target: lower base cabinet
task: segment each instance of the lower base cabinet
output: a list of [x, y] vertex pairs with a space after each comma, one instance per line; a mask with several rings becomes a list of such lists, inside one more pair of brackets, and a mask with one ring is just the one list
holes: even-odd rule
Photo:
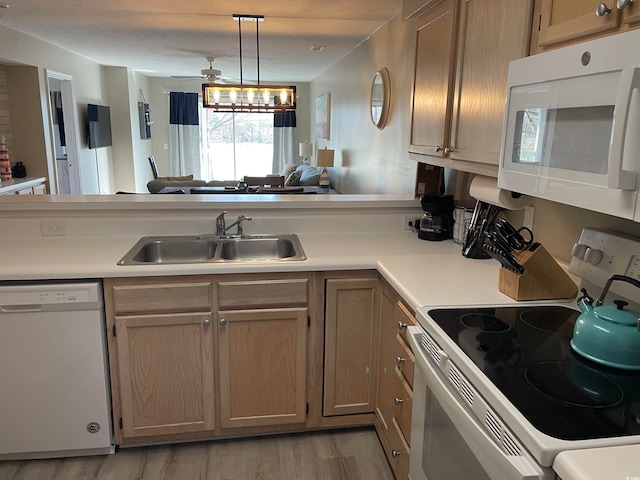
[[325, 416], [368, 413], [374, 413], [376, 385], [377, 381], [377, 356], [379, 321], [379, 278], [330, 278], [326, 280], [325, 341], [324, 393], [323, 412]]
[[272, 275], [153, 277], [110, 279], [104, 280], [112, 387], [112, 399], [116, 429], [116, 443], [120, 444], [201, 438], [248, 433], [253, 428], [305, 427], [307, 404], [307, 366], [309, 278], [306, 274]]
[[378, 383], [375, 426], [392, 469], [397, 480], [406, 480], [408, 477], [410, 446], [409, 442], [411, 425], [413, 371], [415, 359], [407, 341], [407, 326], [416, 324], [414, 315], [403, 302], [401, 297], [384, 281], [381, 290], [381, 311]]
[[126, 316], [115, 317], [116, 342], [118, 353], [118, 374], [120, 389], [120, 402], [123, 436], [130, 438], [201, 432], [213, 432], [215, 428], [213, 353], [213, 338], [210, 313], [181, 313], [179, 314]]
[[406, 341], [406, 326], [416, 321], [397, 293], [374, 271], [338, 272], [116, 278], [104, 280], [109, 356], [116, 441], [117, 445], [199, 439], [374, 424], [396, 479], [406, 480], [408, 473], [414, 357]]
[[222, 428], [246, 427], [298, 423], [304, 425], [306, 418], [307, 356], [307, 308], [292, 308], [288, 309], [277, 309], [218, 312], [218, 366], [220, 374], [220, 420]]

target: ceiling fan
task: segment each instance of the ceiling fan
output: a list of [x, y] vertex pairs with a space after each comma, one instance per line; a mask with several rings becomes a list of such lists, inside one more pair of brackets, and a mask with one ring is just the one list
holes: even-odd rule
[[173, 76], [170, 78], [179, 79], [206, 79], [208, 83], [225, 84], [225, 80], [234, 80], [229, 77], [223, 76], [221, 70], [213, 68], [213, 64], [215, 57], [211, 56], [207, 56], [206, 59], [209, 63], [209, 68], [205, 68], [201, 70], [201, 74], [192, 76]]

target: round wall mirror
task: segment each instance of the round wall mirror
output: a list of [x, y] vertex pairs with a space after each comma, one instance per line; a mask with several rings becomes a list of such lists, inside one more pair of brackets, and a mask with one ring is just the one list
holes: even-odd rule
[[372, 122], [377, 128], [382, 129], [385, 127], [389, 113], [390, 101], [390, 79], [388, 69], [383, 68], [374, 74], [371, 90], [370, 109]]

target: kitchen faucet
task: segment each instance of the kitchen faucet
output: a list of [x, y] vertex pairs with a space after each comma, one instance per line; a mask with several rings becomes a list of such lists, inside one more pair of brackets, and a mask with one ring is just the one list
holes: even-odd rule
[[243, 215], [239, 215], [236, 221], [230, 225], [226, 227], [225, 218], [225, 214], [229, 212], [223, 211], [216, 219], [216, 236], [221, 237], [226, 236], [226, 231], [233, 227], [237, 225], [237, 232], [235, 236], [239, 237], [243, 237], [242, 222], [245, 221], [251, 221], [253, 217], [247, 217]]

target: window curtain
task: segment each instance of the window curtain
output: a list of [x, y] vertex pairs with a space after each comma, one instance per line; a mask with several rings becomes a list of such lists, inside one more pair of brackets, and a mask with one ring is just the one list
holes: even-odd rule
[[170, 172], [171, 176], [178, 176], [193, 175], [193, 179], [201, 179], [200, 164], [200, 136], [198, 108], [198, 93], [170, 92], [170, 135], [169, 142]]
[[296, 116], [295, 111], [287, 111], [285, 112], [278, 112], [274, 113], [273, 150], [273, 156], [272, 173], [277, 174], [282, 172], [285, 164], [297, 163], [297, 137]]

